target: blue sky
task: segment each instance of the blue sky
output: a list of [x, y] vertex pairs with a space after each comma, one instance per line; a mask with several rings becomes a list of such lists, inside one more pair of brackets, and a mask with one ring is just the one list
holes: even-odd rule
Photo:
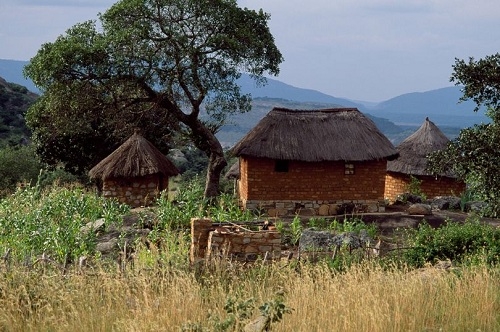
[[[452, 85], [449, 81], [455, 57], [465, 59], [471, 56], [479, 58], [500, 52], [500, 0], [338, 0], [300, 0], [238, 0], [239, 5], [253, 9], [262, 9], [271, 14], [270, 28], [285, 59], [278, 80], [297, 87], [314, 89], [334, 96], [367, 101], [382, 101], [405, 93], [431, 90]], [[50, 42], [74, 24], [90, 19], [96, 19], [99, 12], [103, 12], [113, 4], [115, 0], [0, 0], [0, 59], [29, 60], [44, 42]]]

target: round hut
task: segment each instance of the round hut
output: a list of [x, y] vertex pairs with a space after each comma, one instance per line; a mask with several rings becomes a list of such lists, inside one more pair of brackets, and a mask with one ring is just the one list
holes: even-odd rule
[[318, 110], [294, 110], [279, 108], [274, 108], [247, 134], [232, 149], [233, 154], [239, 158], [239, 169], [238, 192], [241, 205], [248, 209], [257, 209], [272, 216], [291, 215], [299, 213], [303, 215], [325, 215], [336, 214], [337, 208], [344, 204], [354, 204], [370, 211], [380, 211], [383, 206], [387, 160], [395, 157], [397, 152], [393, 145], [377, 128], [373, 121], [354, 108], [337, 108]]
[[103, 185], [102, 189], [104, 197], [114, 198], [133, 207], [143, 206], [147, 206], [152, 204], [162, 190], [168, 190], [168, 183], [169, 177], [179, 174], [179, 172], [175, 165], [150, 142], [141, 135], [139, 130], [136, 130], [133, 135], [114, 151], [90, 170], [88, 175], [93, 179], [100, 179]]
[[465, 184], [454, 177], [453, 174], [432, 174], [427, 171], [427, 156], [431, 153], [446, 148], [449, 140], [444, 134], [433, 122], [426, 118], [420, 128], [397, 146], [399, 154], [398, 158], [388, 162], [387, 166], [386, 185], [385, 196], [392, 202], [396, 200], [397, 196], [408, 191], [408, 187], [412, 181], [412, 177], [420, 182], [420, 191], [429, 198], [433, 198], [439, 196], [444, 196], [457, 195], [463, 192], [465, 188]]

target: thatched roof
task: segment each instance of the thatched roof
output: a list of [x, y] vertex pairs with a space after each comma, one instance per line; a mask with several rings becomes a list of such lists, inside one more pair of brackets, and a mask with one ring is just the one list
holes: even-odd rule
[[240, 177], [239, 164], [239, 160], [237, 160], [229, 169], [226, 173], [225, 176], [225, 178], [230, 179], [239, 179]]
[[401, 142], [397, 149], [400, 154], [398, 158], [388, 163], [387, 167], [388, 171], [396, 172], [413, 175], [433, 175], [426, 171], [427, 161], [427, 155], [432, 152], [443, 149], [446, 147], [449, 140], [437, 126], [427, 118], [418, 130]]
[[377, 128], [373, 121], [354, 108], [337, 108], [318, 110], [292, 110], [280, 108], [274, 108], [245, 136], [233, 147], [232, 152], [237, 156], [249, 156], [285, 160], [294, 160], [311, 162], [326, 161], [362, 161], [394, 158], [398, 153], [392, 144]]
[[136, 131], [132, 136], [113, 152], [90, 170], [89, 173], [90, 178], [99, 178], [103, 180], [111, 178], [118, 178], [123, 177], [127, 178], [143, 176], [155, 174], [162, 174], [166, 176], [171, 176], [179, 174], [178, 170], [172, 162], [165, 157], [155, 146]]

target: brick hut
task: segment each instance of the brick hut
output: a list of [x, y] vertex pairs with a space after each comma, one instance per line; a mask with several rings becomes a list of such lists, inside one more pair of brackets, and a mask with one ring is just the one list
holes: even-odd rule
[[180, 173], [173, 163], [169, 160], [150, 142], [146, 139], [136, 130], [134, 134], [118, 148], [89, 171], [90, 178], [102, 180], [103, 186], [103, 196], [108, 197], [115, 198], [122, 202], [134, 207], [151, 205], [162, 190], [168, 190], [168, 183], [169, 177]]
[[426, 118], [424, 122], [418, 130], [403, 141], [397, 148], [400, 156], [396, 159], [388, 162], [387, 166], [386, 185], [386, 190], [385, 197], [394, 202], [398, 195], [406, 192], [412, 176], [421, 181], [420, 188], [423, 193], [429, 198], [440, 196], [458, 195], [465, 190], [465, 184], [457, 179], [451, 174], [432, 174], [426, 170], [427, 164], [427, 155], [432, 152], [446, 148], [449, 140], [444, 134], [433, 122]]
[[355, 108], [339, 108], [319, 110], [292, 110], [280, 108], [274, 108], [244, 137], [233, 147], [232, 152], [239, 157], [239, 169], [238, 192], [241, 205], [248, 209], [257, 209], [271, 216], [277, 216], [298, 214], [307, 215], [328, 215], [337, 214], [346, 204], [370, 211], [383, 211], [383, 206], [387, 160], [397, 156], [397, 152], [391, 142], [380, 132], [372, 121]]

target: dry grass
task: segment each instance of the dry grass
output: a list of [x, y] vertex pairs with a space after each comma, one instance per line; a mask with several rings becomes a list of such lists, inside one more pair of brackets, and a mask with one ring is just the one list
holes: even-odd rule
[[290, 314], [286, 314], [283, 321], [273, 326], [274, 331], [500, 331], [500, 279], [497, 270], [482, 267], [463, 270], [457, 273], [433, 269], [410, 272], [396, 269], [385, 271], [376, 265], [357, 266], [342, 274], [333, 272], [325, 265], [304, 265], [292, 267], [262, 266], [250, 269], [240, 269], [224, 265], [216, 265], [209, 271], [181, 270], [137, 263], [124, 274], [112, 269], [89, 269], [83, 272], [63, 275], [56, 271], [28, 271], [21, 267], [8, 270], [4, 267], [0, 270], [0, 331], [179, 331], [186, 322], [195, 322], [209, 331], [213, 331], [213, 322], [207, 318], [209, 313], [222, 319], [226, 316], [223, 306], [229, 297], [243, 300], [254, 297], [257, 305], [272, 299], [277, 289], [285, 290], [285, 304], [295, 310]]

